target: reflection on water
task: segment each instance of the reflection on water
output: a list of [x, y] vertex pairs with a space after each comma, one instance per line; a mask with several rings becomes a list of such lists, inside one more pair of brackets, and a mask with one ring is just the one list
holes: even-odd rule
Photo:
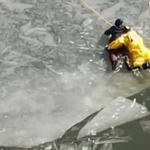
[[[85, 8], [80, 1], [76, 0], [10, 0], [1, 0], [0, 11], [0, 77], [0, 118], [1, 122], [0, 127], [0, 145], [8, 146], [31, 147], [43, 143], [57, 139], [52, 145], [49, 142], [43, 145], [48, 149], [64, 149], [68, 145], [67, 141], [63, 142], [66, 136], [59, 139], [70, 127], [79, 122], [97, 110], [105, 106], [115, 98], [119, 96], [129, 96], [140, 91], [149, 86], [148, 77], [139, 80], [129, 73], [119, 73], [115, 75], [106, 71], [106, 63], [102, 60], [105, 40], [99, 40], [102, 35], [104, 30], [109, 26], [99, 19], [90, 11]], [[123, 17], [127, 23], [135, 26], [140, 31], [148, 35], [147, 15], [147, 7], [146, 0], [144, 2], [140, 0], [135, 2], [130, 1], [95, 1], [86, 1], [89, 3], [104, 16], [112, 22], [118, 17]], [[111, 139], [108, 139], [109, 136], [102, 136], [102, 149], [112, 149], [113, 145], [106, 141], [110, 140], [116, 142], [125, 141], [130, 140], [126, 134], [119, 138], [112, 135]], [[86, 146], [96, 148], [92, 141], [87, 139], [71, 143], [69, 140], [70, 147], [80, 147], [77, 149], [87, 149]], [[76, 137], [78, 127], [73, 128], [76, 132], [70, 136], [67, 133], [67, 137]], [[99, 142], [99, 137], [95, 138], [94, 142]], [[42, 149], [42, 146], [38, 146], [37, 149]], [[136, 17], [137, 21], [133, 23]], [[124, 129], [118, 132], [122, 133]]]

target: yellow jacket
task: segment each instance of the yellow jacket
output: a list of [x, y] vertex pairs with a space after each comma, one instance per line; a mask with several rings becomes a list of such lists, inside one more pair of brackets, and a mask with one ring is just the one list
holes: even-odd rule
[[128, 32], [129, 33], [124, 34], [120, 37], [116, 39], [117, 40], [111, 42], [108, 47], [109, 50], [114, 49], [116, 49], [124, 45], [126, 46], [130, 53], [131, 57], [130, 59], [132, 60], [132, 67], [141, 67], [144, 62], [149, 61], [150, 61], [150, 50], [144, 45], [143, 40], [135, 31], [132, 30]]

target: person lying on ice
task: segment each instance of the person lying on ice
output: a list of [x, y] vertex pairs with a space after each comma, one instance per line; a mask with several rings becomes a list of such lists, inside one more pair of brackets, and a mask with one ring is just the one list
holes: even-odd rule
[[137, 69], [150, 70], [150, 51], [144, 44], [143, 40], [140, 36], [140, 35], [137, 34], [135, 30], [129, 29], [127, 33], [123, 34], [118, 38], [117, 39], [112, 41], [108, 46], [108, 50], [115, 49], [117, 49], [123, 46], [125, 46], [128, 50], [130, 54], [130, 59], [132, 60], [130, 65], [131, 65], [132, 70]]
[[[119, 47], [116, 49], [110, 49], [110, 48], [109, 46], [108, 52], [109, 58], [112, 66], [112, 70], [114, 71], [118, 71], [116, 70], [120, 69], [118, 65], [118, 56], [120, 56], [120, 54], [125, 57], [125, 63], [128, 70], [130, 70], [129, 55], [128, 51], [124, 45], [121, 46], [123, 47]], [[123, 24], [123, 20], [121, 19], [117, 19], [116, 21], [115, 19], [115, 24], [103, 33], [108, 36], [112, 35], [111, 36], [111, 37], [109, 41], [109, 44], [114, 41], [118, 38], [123, 34], [125, 34], [128, 30], [130, 28], [124, 25]]]

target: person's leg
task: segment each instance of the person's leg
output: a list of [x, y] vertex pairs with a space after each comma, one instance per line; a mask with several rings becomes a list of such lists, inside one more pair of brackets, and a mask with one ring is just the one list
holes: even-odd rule
[[118, 57], [117, 59], [118, 54], [118, 50], [114, 49], [116, 50], [108, 50], [109, 55], [109, 59], [111, 63], [112, 69], [114, 72], [118, 67], [117, 68], [118, 61]]
[[117, 55], [116, 50], [108, 50], [108, 51], [110, 62], [117, 61]]
[[[120, 56], [119, 48], [120, 50], [119, 46], [122, 44], [120, 42], [120, 45], [118, 41], [116, 44], [115, 40], [116, 40], [120, 37], [116, 38], [111, 38], [109, 41], [108, 49], [109, 57], [112, 67], [113, 72], [114, 71], [116, 71], [120, 70], [120, 63], [117, 61], [121, 58], [118, 59], [119, 54]], [[112, 44], [113, 43], [113, 41], [115, 45], [114, 46], [118, 48], [112, 49], [109, 47], [111, 43]]]
[[130, 61], [130, 57], [128, 49], [124, 46], [123, 45], [120, 49], [120, 52], [124, 58], [125, 63], [127, 70], [133, 70], [131, 68]]
[[132, 70], [131, 67], [130, 62], [129, 55], [126, 55], [125, 58], [125, 63], [127, 70]]

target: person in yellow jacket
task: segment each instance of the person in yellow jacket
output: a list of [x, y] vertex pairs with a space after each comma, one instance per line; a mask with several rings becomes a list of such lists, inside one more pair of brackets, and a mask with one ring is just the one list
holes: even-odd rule
[[129, 31], [118, 38], [110, 43], [108, 47], [109, 48], [107, 49], [111, 51], [111, 49], [117, 49], [123, 46], [124, 44], [128, 50], [130, 54], [130, 62], [132, 69], [136, 69], [137, 68], [146, 70], [144, 69], [150, 69], [150, 50], [144, 45], [143, 40], [134, 30], [130, 29]]

